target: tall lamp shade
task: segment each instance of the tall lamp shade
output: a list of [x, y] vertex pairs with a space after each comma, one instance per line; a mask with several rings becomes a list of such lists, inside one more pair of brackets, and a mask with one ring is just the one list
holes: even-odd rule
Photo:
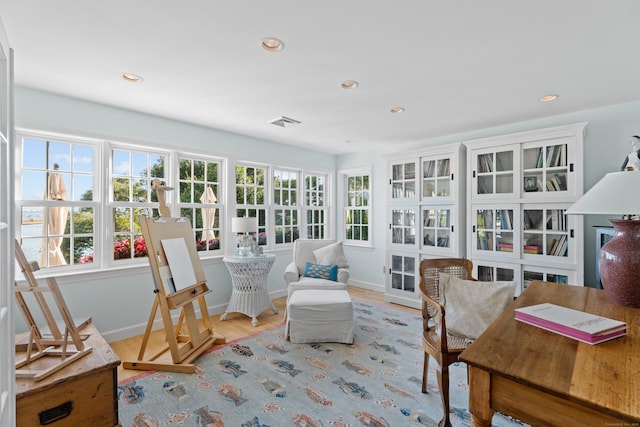
[[632, 170], [609, 173], [598, 182], [573, 205], [564, 212], [568, 215], [579, 214], [614, 215], [619, 216], [623, 219], [610, 219], [614, 229], [614, 237], [601, 248], [598, 260], [602, 284], [610, 300], [616, 304], [633, 307], [640, 307], [640, 220], [631, 218], [640, 214], [640, 198], [635, 191], [640, 188], [640, 171]]
[[253, 242], [253, 237], [249, 234], [258, 232], [258, 222], [256, 217], [234, 217], [232, 219], [231, 228], [233, 233], [242, 233], [242, 235], [237, 238], [238, 252], [240, 255], [247, 256], [250, 250]]
[[237, 233], [244, 233], [242, 234], [254, 233], [258, 231], [258, 223], [257, 218], [253, 217], [234, 217], [231, 224], [232, 232]]

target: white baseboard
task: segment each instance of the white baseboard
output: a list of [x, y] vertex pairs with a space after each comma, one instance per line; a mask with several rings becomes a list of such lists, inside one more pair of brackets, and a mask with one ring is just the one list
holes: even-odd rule
[[[105, 332], [101, 334], [107, 342], [113, 342], [125, 339], [144, 334], [147, 324], [145, 323], [141, 323], [123, 328]], [[227, 305], [226, 303], [211, 306], [207, 306], [207, 310], [210, 316], [219, 315], [225, 312]], [[283, 289], [270, 292], [269, 295], [271, 299], [279, 298], [287, 295], [287, 289]], [[164, 328], [164, 325], [162, 320], [159, 316], [154, 322], [152, 330], [156, 330]], [[172, 315], [172, 321], [176, 324], [179, 318], [180, 311], [176, 311], [174, 315]], [[198, 307], [195, 311], [197, 317], [200, 317], [200, 312]]]
[[385, 288], [384, 285], [368, 282], [353, 280], [349, 280], [348, 285], [360, 288], [378, 292], [384, 292]]
[[[147, 324], [141, 323], [123, 328], [105, 332], [101, 334], [107, 342], [112, 342], [121, 340], [144, 334]], [[350, 280], [348, 285], [373, 291], [384, 292], [384, 286], [367, 282]], [[207, 309], [210, 316], [222, 314], [226, 308], [228, 304], [219, 304], [212, 306], [208, 306]], [[274, 299], [287, 296], [287, 289], [281, 289], [269, 292], [270, 299]], [[153, 330], [161, 329], [164, 327], [161, 317], [154, 320]], [[176, 324], [179, 318], [179, 311], [176, 311], [176, 314], [172, 316], [172, 321]], [[197, 309], [195, 314], [199, 317], [201, 312]]]

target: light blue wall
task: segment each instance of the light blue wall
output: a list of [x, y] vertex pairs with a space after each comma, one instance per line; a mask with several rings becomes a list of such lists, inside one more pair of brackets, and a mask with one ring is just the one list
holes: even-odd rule
[[[336, 157], [327, 154], [170, 120], [17, 86], [15, 98], [16, 127], [106, 139], [119, 142], [136, 142], [171, 148], [179, 147], [184, 150], [226, 157], [232, 160], [241, 160], [304, 168], [335, 170]], [[148, 264], [122, 271], [114, 270], [106, 274], [68, 277], [56, 276], [72, 315], [78, 318], [92, 317], [94, 323], [107, 339], [112, 340], [144, 332], [153, 300], [153, 281]], [[202, 261], [211, 293], [207, 297], [207, 303], [212, 309], [211, 314], [224, 309], [231, 293], [231, 281], [228, 271], [220, 259]], [[275, 297], [285, 294], [283, 275], [286, 265], [291, 259], [291, 250], [279, 250], [269, 278], [268, 289]], [[18, 332], [24, 331], [25, 325], [19, 316], [16, 320], [16, 328]], [[268, 309], [264, 315], [271, 315]]]
[[[387, 228], [385, 202], [385, 184], [387, 177], [385, 156], [398, 154], [406, 151], [468, 140], [588, 121], [584, 143], [584, 186], [585, 192], [607, 173], [618, 170], [632, 147], [627, 142], [632, 135], [640, 135], [640, 101], [550, 117], [545, 119], [526, 121], [503, 126], [479, 130], [390, 147], [376, 152], [343, 155], [338, 158], [338, 170], [373, 165], [373, 175], [374, 201], [373, 207], [374, 223], [373, 231], [375, 248], [351, 255], [351, 275], [359, 280], [384, 284], [384, 277], [381, 266], [386, 264], [384, 241]], [[585, 284], [592, 287], [597, 286], [595, 278], [595, 237], [593, 226], [610, 226], [609, 218], [602, 216], [586, 216], [584, 223]], [[631, 193], [632, 189], [620, 189]]]
[[[16, 126], [21, 127], [131, 142], [152, 143], [169, 147], [179, 146], [189, 150], [245, 160], [301, 167], [309, 167], [336, 170], [360, 167], [372, 167], [374, 200], [373, 209], [373, 248], [346, 248], [351, 267], [351, 278], [358, 284], [380, 288], [384, 286], [386, 222], [385, 194], [386, 158], [388, 154], [483, 137], [588, 121], [585, 143], [585, 191], [607, 173], [618, 169], [629, 150], [628, 140], [631, 135], [640, 134], [640, 102], [636, 102], [492, 128], [394, 146], [385, 150], [369, 151], [337, 157], [290, 146], [229, 133], [42, 92], [18, 86], [16, 90]], [[89, 280], [60, 278], [64, 296], [74, 317], [93, 317], [95, 325], [109, 338], [119, 339], [134, 332], [140, 333], [146, 323], [152, 301], [152, 279], [147, 267], [130, 270]], [[213, 292], [207, 297], [208, 305], [221, 310], [228, 300], [231, 290], [230, 278], [223, 264], [217, 260], [203, 263], [208, 283]], [[585, 280], [587, 285], [595, 286], [595, 241], [592, 225], [610, 225], [605, 217], [586, 217], [585, 222]], [[291, 256], [290, 251], [280, 251], [269, 280], [269, 291], [277, 295], [282, 294], [284, 287], [282, 273]]]

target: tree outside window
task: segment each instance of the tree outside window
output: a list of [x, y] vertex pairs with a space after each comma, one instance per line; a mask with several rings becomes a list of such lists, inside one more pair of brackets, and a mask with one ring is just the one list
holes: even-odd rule
[[344, 173], [345, 190], [344, 227], [344, 240], [359, 244], [370, 242], [370, 206], [371, 202], [370, 197], [371, 193], [370, 182], [370, 174], [360, 172]]
[[326, 209], [327, 209], [325, 201], [326, 195], [326, 175], [314, 175], [305, 175], [305, 198], [306, 226], [306, 237], [312, 239], [324, 239], [326, 235], [327, 220]]
[[213, 160], [179, 157], [179, 199], [180, 215], [189, 219], [194, 231], [194, 235], [198, 252], [219, 251], [221, 247], [220, 217], [222, 210], [219, 201], [221, 197], [220, 191], [222, 187], [220, 181], [221, 161]]
[[95, 232], [95, 210], [98, 204], [94, 199], [94, 185], [96, 145], [88, 142], [83, 143], [65, 138], [47, 138], [25, 133], [18, 133], [22, 150], [20, 198], [16, 201], [20, 211], [19, 224], [20, 243], [25, 254], [30, 261], [38, 261], [40, 268], [68, 266], [81, 263], [94, 252]]
[[157, 196], [151, 185], [153, 179], [165, 180], [165, 171], [166, 155], [157, 153], [119, 149], [112, 150], [111, 177], [113, 191], [112, 198], [112, 218], [114, 230], [112, 238], [113, 244], [113, 260], [117, 261], [148, 256], [138, 219], [139, 215], [143, 214], [154, 217], [159, 215], [153, 205], [157, 203]]
[[273, 179], [275, 242], [277, 244], [291, 243], [299, 237], [299, 219], [298, 192], [298, 172], [279, 169], [275, 169]]
[[267, 207], [265, 198], [266, 192], [266, 179], [267, 169], [264, 167], [248, 165], [237, 165], [235, 169], [236, 181], [236, 217], [254, 217], [258, 218], [258, 233], [255, 237], [260, 245], [267, 245], [268, 241], [267, 228]]

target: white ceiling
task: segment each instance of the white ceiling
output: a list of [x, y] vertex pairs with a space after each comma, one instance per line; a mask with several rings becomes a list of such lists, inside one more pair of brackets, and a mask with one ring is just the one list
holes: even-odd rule
[[[189, 0], [125, 0], [93, 1], [68, 0], [0, 0], [0, 13], [15, 54], [15, 84], [335, 154], [368, 150], [526, 120], [640, 99], [640, 1], [636, 0], [339, 0]], [[284, 40], [285, 50], [271, 54], [260, 48], [261, 40], [269, 35]], [[303, 122], [285, 129], [268, 123], [283, 115]], [[143, 83], [129, 84], [119, 77], [125, 71], [143, 76]], [[361, 84], [354, 90], [341, 89], [341, 83], [349, 78]], [[538, 97], [548, 94], [560, 95], [553, 103], [539, 103]], [[405, 107], [405, 113], [391, 114], [390, 108]]]

